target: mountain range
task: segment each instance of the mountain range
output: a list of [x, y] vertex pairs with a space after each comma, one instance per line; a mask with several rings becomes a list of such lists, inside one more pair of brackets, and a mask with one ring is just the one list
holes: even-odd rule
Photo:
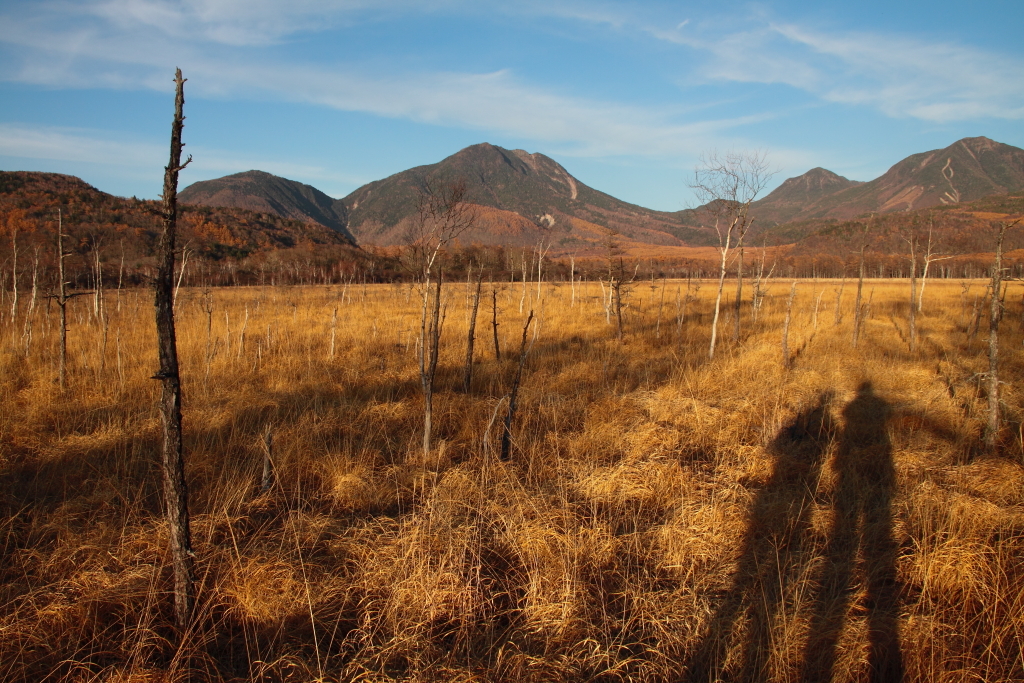
[[[630, 204], [585, 185], [549, 156], [482, 143], [470, 146], [437, 163], [416, 167], [362, 186], [344, 198], [334, 199], [310, 186], [259, 171], [249, 171], [191, 185], [179, 194], [181, 203], [255, 210], [325, 226], [363, 245], [394, 245], [406, 243], [417, 212], [418, 197], [424, 187], [463, 178], [467, 183], [467, 201], [477, 206], [477, 220], [472, 230], [461, 236], [462, 242], [516, 246], [534, 245], [543, 240], [559, 253], [602, 251], [613, 233], [622, 246], [657, 248], [702, 247], [717, 245], [717, 235], [707, 226], [699, 208], [667, 213]], [[895, 164], [885, 174], [867, 183], [850, 180], [820, 167], [786, 181], [750, 208], [757, 230], [795, 241], [820, 229], [824, 222], [938, 206], [958, 200], [962, 202], [1024, 190], [1024, 150], [982, 137], [961, 139], [944, 149], [915, 154]]]
[[[64, 231], [75, 236], [75, 251], [89, 250], [99, 245], [120, 245], [120, 254], [131, 268], [147, 262], [162, 228], [159, 203], [151, 200], [126, 199], [103, 192], [76, 177], [53, 173], [16, 171], [0, 171], [0, 224], [6, 225], [24, 245], [34, 241], [40, 245], [49, 240], [56, 228], [59, 209]], [[308, 251], [355, 252], [353, 241], [346, 231], [323, 225], [306, 217], [301, 220], [283, 217], [273, 207], [256, 210], [229, 206], [180, 205], [179, 240], [186, 250], [216, 260], [226, 258], [243, 259], [251, 255], [298, 248]], [[299, 184], [278, 178], [286, 186]]]
[[881, 214], [976, 200], [989, 195], [1004, 194], [1024, 189], [1024, 150], [983, 137], [960, 139], [947, 148], [912, 155], [895, 164], [883, 175], [869, 182], [852, 181], [821, 168], [814, 169], [799, 177], [786, 180], [780, 187], [752, 206], [752, 215], [768, 225], [817, 219], [848, 219], [871, 213]]

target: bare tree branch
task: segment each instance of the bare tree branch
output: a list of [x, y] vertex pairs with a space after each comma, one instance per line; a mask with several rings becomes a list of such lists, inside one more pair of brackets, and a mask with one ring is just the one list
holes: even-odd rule
[[702, 155], [690, 185], [699, 201], [703, 204], [702, 209], [713, 221], [719, 240], [720, 262], [719, 281], [715, 304], [708, 358], [713, 358], [717, 339], [717, 331], [729, 251], [734, 245], [740, 245], [751, 223], [749, 216], [750, 205], [765, 188], [774, 174], [768, 163], [766, 152], [756, 151], [748, 153], [729, 152], [723, 155], [713, 152]]

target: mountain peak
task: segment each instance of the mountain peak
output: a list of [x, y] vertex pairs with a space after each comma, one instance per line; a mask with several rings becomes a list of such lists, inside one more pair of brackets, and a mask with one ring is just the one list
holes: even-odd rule
[[260, 178], [262, 179], [279, 178], [279, 177], [264, 171], [256, 169], [252, 169], [247, 171], [241, 172], [227, 176], [225, 177], [238, 178]]
[[194, 183], [180, 192], [178, 196], [181, 203], [220, 207], [231, 207], [257, 211], [323, 225], [340, 233], [354, 243], [353, 239], [347, 229], [346, 215], [337, 211], [334, 199], [311, 186], [258, 170], [249, 170], [216, 179]]
[[857, 184], [857, 181], [852, 181], [829, 170], [819, 167], [815, 167], [802, 175], [787, 179], [775, 192], [782, 190], [786, 192], [796, 192], [805, 195], [828, 193]]
[[752, 208], [753, 214], [761, 223], [783, 223], [793, 220], [803, 212], [832, 195], [860, 184], [821, 167], [816, 167], [801, 175], [785, 180], [779, 187], [762, 199], [754, 203]]
[[963, 138], [955, 143], [954, 146], [958, 144], [975, 151], [991, 150], [1003, 145], [982, 135], [977, 137], [969, 137]]
[[1003, 194], [1024, 189], [1024, 150], [980, 136], [960, 139], [945, 148], [911, 155], [895, 164], [883, 175], [867, 183], [854, 182], [821, 168], [815, 168], [801, 176], [789, 179], [764, 199], [754, 204], [754, 214], [763, 224], [826, 218], [848, 219], [860, 215], [875, 212], [881, 213], [924, 208], [950, 202], [958, 195], [961, 202], [973, 201], [992, 194]]
[[680, 244], [673, 230], [686, 230], [679, 216], [652, 211], [623, 202], [586, 186], [550, 157], [520, 149], [509, 150], [489, 143], [480, 143], [462, 149], [436, 164], [416, 167], [361, 187], [340, 201], [347, 206], [350, 228], [362, 243], [397, 244], [407, 238], [409, 220], [414, 215], [420, 189], [429, 181], [445, 181], [463, 178], [468, 182], [466, 201], [481, 207], [481, 226], [463, 239], [494, 243], [516, 243], [535, 244], [540, 239], [550, 240], [552, 232], [559, 231], [560, 244], [585, 243], [592, 237], [577, 236], [575, 232], [582, 223], [602, 237], [611, 229], [627, 234], [636, 230], [649, 230], [654, 238], [668, 244]]

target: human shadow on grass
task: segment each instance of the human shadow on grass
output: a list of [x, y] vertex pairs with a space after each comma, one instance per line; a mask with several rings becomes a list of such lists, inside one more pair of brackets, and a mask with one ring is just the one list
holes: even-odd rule
[[[791, 588], [808, 580], [807, 567], [819, 565], [809, 584], [816, 590], [809, 608], [809, 627], [798, 676], [805, 681], [831, 681], [835, 672], [840, 637], [851, 612], [865, 615], [869, 645], [863, 678], [878, 683], [902, 681], [903, 669], [897, 628], [898, 591], [895, 573], [896, 544], [893, 538], [891, 504], [894, 474], [887, 424], [892, 411], [888, 403], [874, 394], [870, 382], [860, 385], [856, 398], [843, 409], [845, 424], [840, 429], [830, 417], [831, 393], [823, 393], [815, 406], [801, 413], [774, 438], [769, 449], [776, 459], [771, 478], [755, 497], [732, 585], [720, 599], [707, 629], [686, 665], [685, 681], [763, 681], [772, 678], [769, 659], [773, 650], [782, 646], [777, 621], [791, 599]], [[814, 556], [822, 552], [813, 542], [811, 530], [814, 503], [824, 498], [818, 491], [822, 465], [832, 452], [835, 487], [829, 496], [834, 512], [825, 544], [823, 562], [813, 564]]]
[[898, 548], [893, 533], [892, 503], [895, 475], [887, 424], [892, 414], [890, 405], [875, 394], [870, 381], [860, 384], [856, 398], [843, 409], [845, 425], [839, 436], [838, 447], [833, 464], [837, 477], [833, 500], [834, 512], [825, 553], [825, 560], [815, 582], [818, 587], [804, 657], [803, 681], [830, 681], [833, 677], [839, 640], [848, 614], [852, 611], [865, 616], [868, 645], [866, 668], [861, 678], [876, 683], [890, 683], [904, 680], [904, 669], [898, 632], [899, 594], [895, 564]]
[[[768, 678], [767, 666], [773, 640], [771, 628], [783, 603], [785, 589], [802, 563], [803, 547], [810, 527], [813, 504], [822, 465], [836, 431], [830, 413], [832, 392], [823, 392], [813, 407], [801, 413], [774, 438], [768, 449], [775, 457], [775, 466], [770, 479], [758, 493], [752, 505], [748, 526], [742, 542], [739, 562], [730, 587], [720, 598], [708, 628], [688, 662], [686, 679], [696, 681], [739, 680], [760, 681]], [[742, 661], [727, 661], [727, 656], [736, 638], [743, 639]]]

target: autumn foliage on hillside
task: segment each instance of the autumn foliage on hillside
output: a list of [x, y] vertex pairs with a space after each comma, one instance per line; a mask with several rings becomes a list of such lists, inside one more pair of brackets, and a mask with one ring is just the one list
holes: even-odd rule
[[[89, 287], [94, 276], [91, 264], [99, 257], [104, 278], [129, 284], [142, 282], [154, 272], [153, 251], [160, 228], [159, 202], [111, 196], [74, 177], [48, 173], [0, 172], [0, 255], [12, 268], [14, 252], [19, 251], [19, 270], [29, 274], [36, 264], [42, 272], [52, 271], [58, 215], [66, 237], [64, 247], [72, 252], [67, 264], [75, 286]], [[276, 264], [295, 261], [308, 270], [348, 264], [350, 271], [361, 258], [342, 236], [325, 226], [238, 209], [183, 206], [181, 210], [180, 236], [183, 258], [192, 260], [193, 268], [207, 273], [209, 282], [229, 285], [241, 262], [251, 261], [253, 270], [269, 258]]]
[[[814, 221], [752, 230], [744, 246], [746, 263], [767, 275], [791, 277], [853, 277], [858, 271], [860, 246], [864, 244], [866, 277], [905, 277], [910, 273], [909, 239], [915, 240], [919, 273], [929, 244], [934, 263], [928, 277], [984, 277], [992, 260], [993, 223], [1024, 214], [1024, 193], [996, 196], [960, 205], [864, 217], [846, 221]], [[0, 269], [7, 286], [15, 273], [20, 287], [29, 287], [35, 270], [40, 287], [47, 288], [54, 279], [54, 241], [59, 209], [71, 255], [66, 262], [73, 286], [83, 289], [95, 287], [97, 254], [104, 283], [129, 285], [147, 282], [154, 269], [152, 252], [159, 226], [156, 202], [108, 195], [69, 175], [0, 171]], [[342, 235], [322, 225], [236, 208], [184, 206], [180, 225], [184, 284], [198, 286], [402, 281], [414, 276], [403, 265], [403, 246], [351, 248]], [[654, 230], [625, 234], [574, 217], [552, 216], [553, 225], [539, 225], [512, 212], [477, 205], [478, 225], [447, 249], [445, 277], [459, 279], [481, 270], [490, 281], [534, 277], [539, 266], [543, 278], [557, 280], [607, 278], [609, 262], [640, 279], [669, 277], [689, 279], [707, 277], [717, 272], [719, 257], [714, 247], [663, 244]], [[1024, 276], [1024, 230], [1008, 232], [1005, 249], [1009, 277]], [[734, 274], [735, 261], [730, 259], [728, 270]]]

